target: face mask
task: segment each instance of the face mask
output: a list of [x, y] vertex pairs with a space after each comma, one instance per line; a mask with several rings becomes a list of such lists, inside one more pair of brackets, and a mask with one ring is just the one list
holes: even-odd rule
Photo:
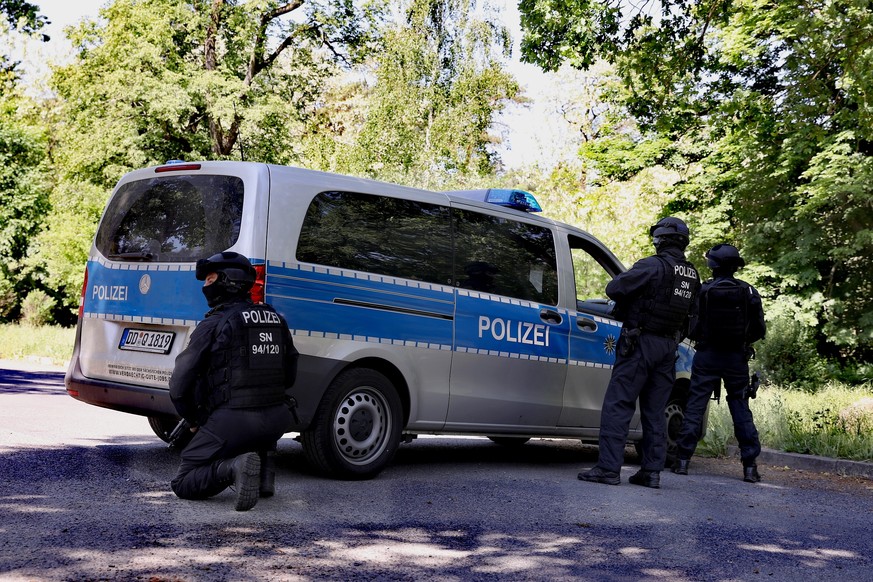
[[214, 307], [221, 303], [224, 299], [223, 290], [220, 285], [213, 283], [213, 284], [202, 287], [202, 292], [206, 299], [210, 308]]

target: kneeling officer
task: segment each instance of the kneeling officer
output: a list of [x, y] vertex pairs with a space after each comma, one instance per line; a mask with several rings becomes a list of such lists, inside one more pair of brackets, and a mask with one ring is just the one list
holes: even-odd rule
[[269, 305], [251, 303], [249, 292], [255, 281], [255, 271], [247, 258], [235, 252], [223, 252], [197, 262], [196, 279], [204, 281], [202, 290], [211, 309], [192, 333], [188, 346], [178, 355], [170, 382], [170, 396], [180, 416], [188, 422], [194, 435], [182, 452], [180, 466], [171, 486], [177, 496], [184, 499], [204, 499], [215, 495], [230, 486], [236, 491], [236, 510], [243, 511], [253, 508], [259, 498], [274, 494], [276, 443], [292, 424], [293, 418], [287, 402], [286, 391], [294, 382], [298, 355], [285, 320]]

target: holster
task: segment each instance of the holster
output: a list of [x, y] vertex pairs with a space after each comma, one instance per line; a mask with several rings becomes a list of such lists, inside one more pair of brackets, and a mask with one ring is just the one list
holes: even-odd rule
[[623, 329], [622, 333], [620, 349], [620, 355], [626, 357], [632, 354], [635, 350], [639, 341], [640, 336], [643, 331], [639, 328], [635, 328], [631, 329]]

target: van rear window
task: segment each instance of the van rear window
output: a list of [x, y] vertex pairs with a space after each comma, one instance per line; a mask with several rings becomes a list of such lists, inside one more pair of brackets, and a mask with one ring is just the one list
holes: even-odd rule
[[244, 189], [242, 180], [236, 176], [216, 175], [184, 175], [159, 177], [123, 184], [110, 201], [96, 236], [96, 247], [107, 258], [115, 260], [177, 262], [189, 262], [225, 250], [233, 245], [239, 236], [243, 205]]

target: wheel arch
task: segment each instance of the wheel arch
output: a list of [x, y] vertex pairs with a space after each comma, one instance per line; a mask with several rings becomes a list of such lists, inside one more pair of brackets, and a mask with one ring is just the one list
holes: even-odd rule
[[401, 402], [403, 419], [403, 428], [408, 424], [411, 407], [411, 400], [409, 384], [400, 369], [392, 363], [384, 359], [373, 357], [367, 357], [355, 361], [340, 369], [334, 377], [335, 378], [346, 371], [353, 369], [369, 369], [374, 370], [382, 374], [393, 384], [396, 389]]

